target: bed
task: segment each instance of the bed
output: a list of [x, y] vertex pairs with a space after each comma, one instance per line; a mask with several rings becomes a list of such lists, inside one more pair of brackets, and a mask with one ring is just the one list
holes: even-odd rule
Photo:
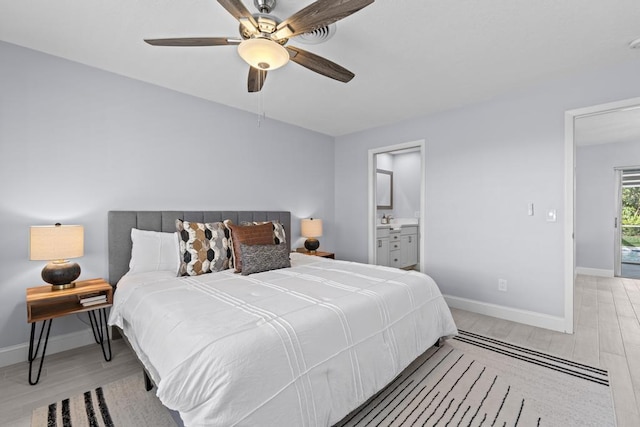
[[[448, 308], [438, 288], [431, 278], [421, 273], [291, 253], [291, 268], [277, 269], [244, 276], [230, 269], [203, 275], [177, 277], [175, 272], [159, 270], [135, 274], [127, 273], [131, 256], [131, 229], [174, 233], [176, 219], [207, 223], [231, 219], [236, 223], [274, 221], [283, 224], [286, 231], [292, 230], [290, 212], [236, 211], [110, 211], [109, 216], [109, 280], [117, 286], [109, 322], [120, 329], [155, 384], [157, 395], [165, 406], [179, 413], [185, 426], [332, 426], [390, 382], [411, 362], [441, 338], [455, 335], [457, 330]], [[286, 237], [289, 253], [291, 236]]]

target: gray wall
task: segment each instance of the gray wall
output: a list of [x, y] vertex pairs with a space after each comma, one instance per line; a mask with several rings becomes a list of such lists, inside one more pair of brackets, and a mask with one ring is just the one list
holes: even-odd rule
[[[424, 139], [427, 144], [426, 236], [421, 248], [426, 254], [426, 273], [432, 275], [445, 294], [556, 316], [563, 316], [564, 304], [563, 261], [564, 205], [564, 114], [566, 110], [640, 96], [640, 61], [633, 61], [619, 66], [582, 73], [510, 93], [480, 104], [336, 138], [336, 217], [339, 221], [336, 248], [338, 257], [361, 261], [367, 261], [367, 155], [369, 149]], [[546, 223], [544, 211], [551, 208], [558, 209], [558, 222]], [[498, 278], [508, 279], [507, 293], [497, 291]], [[535, 203], [536, 215], [527, 217], [528, 202]]]
[[[0, 349], [27, 342], [28, 334], [24, 301], [25, 288], [39, 284], [43, 262], [28, 261], [28, 226], [56, 222], [85, 224], [85, 256], [78, 260], [83, 269], [82, 278], [106, 276], [106, 214], [109, 209], [288, 209], [297, 217], [317, 216], [326, 223], [321, 247], [335, 252], [339, 258], [367, 262], [367, 154], [369, 149], [423, 139], [427, 142], [426, 238], [420, 251], [426, 251], [427, 269], [446, 294], [559, 316], [563, 316], [563, 236], [564, 110], [640, 96], [640, 61], [569, 77], [519, 91], [477, 105], [340, 137], [335, 139], [267, 119], [258, 129], [257, 116], [0, 42], [0, 216], [4, 236], [0, 257], [3, 275], [0, 281]], [[54, 335], [86, 328], [71, 316], [55, 322]], [[546, 223], [543, 213], [546, 208], [558, 209], [558, 223]], [[508, 279], [509, 293], [497, 292], [497, 278]], [[528, 202], [536, 203], [536, 216], [526, 216]], [[300, 244], [299, 223], [294, 221], [293, 237]], [[307, 158], [314, 158], [315, 168], [308, 168]]]
[[[85, 256], [77, 260], [82, 269], [81, 279], [107, 276], [107, 211], [115, 209], [202, 209], [290, 210], [294, 217], [292, 234], [294, 247], [302, 245], [297, 218], [312, 216], [322, 218], [325, 223], [322, 248], [334, 250], [334, 153], [333, 138], [268, 119], [257, 125], [257, 116], [5, 43], [0, 43], [0, 221], [2, 228], [0, 295], [0, 349], [27, 342], [29, 329], [26, 321], [25, 288], [41, 284], [40, 272], [45, 262], [28, 260], [28, 226], [55, 222], [84, 224], [85, 228]], [[74, 315], [54, 321], [52, 336], [87, 328]], [[314, 168], [308, 167], [308, 158], [314, 158]]]
[[616, 186], [614, 168], [619, 167], [635, 167], [640, 166], [640, 142], [625, 142], [578, 147], [576, 151], [576, 222], [575, 226], [576, 246], [576, 265], [579, 267], [614, 271], [614, 247], [615, 231], [613, 227], [616, 214], [615, 198]]

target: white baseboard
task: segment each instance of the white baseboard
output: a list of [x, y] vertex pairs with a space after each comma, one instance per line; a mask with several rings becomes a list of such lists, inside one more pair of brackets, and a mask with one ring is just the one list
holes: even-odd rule
[[[49, 355], [95, 343], [92, 331], [89, 329], [82, 331], [50, 337], [48, 342], [46, 355]], [[4, 348], [0, 348], [0, 367], [8, 366], [17, 363], [26, 362], [28, 359], [29, 342]], [[40, 326], [36, 330], [36, 341], [40, 330]]]
[[581, 275], [585, 275], [603, 277], [614, 277], [614, 272], [613, 270], [603, 269], [598, 269], [582, 267], [576, 267], [576, 274]]
[[565, 322], [564, 318], [535, 312], [507, 307], [448, 295], [444, 295], [445, 300], [450, 307], [490, 316], [502, 319], [516, 322], [532, 326], [548, 329], [561, 332], [565, 332]]

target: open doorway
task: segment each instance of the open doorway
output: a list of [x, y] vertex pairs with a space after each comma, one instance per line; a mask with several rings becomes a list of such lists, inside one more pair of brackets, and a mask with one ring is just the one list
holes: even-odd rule
[[[410, 268], [423, 271], [425, 256], [425, 212], [426, 174], [425, 145], [424, 141], [416, 141], [369, 150], [368, 187], [368, 263], [386, 265], [402, 268]], [[390, 239], [395, 238], [394, 245]]]
[[620, 235], [618, 202], [614, 200], [616, 186], [614, 171], [618, 169], [626, 169], [639, 164], [640, 154], [640, 97], [567, 111], [565, 115], [565, 246], [565, 332], [573, 331], [573, 314], [574, 280], [577, 274], [610, 277], [615, 275], [616, 265], [620, 267], [621, 251], [613, 249], [622, 242], [616, 236]]
[[640, 167], [634, 168], [616, 169], [617, 196], [617, 207], [618, 215], [615, 222], [616, 228], [616, 276], [628, 278], [640, 279]]

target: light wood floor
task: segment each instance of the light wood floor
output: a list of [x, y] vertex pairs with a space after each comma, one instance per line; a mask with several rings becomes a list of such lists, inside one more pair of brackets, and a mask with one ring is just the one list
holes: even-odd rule
[[458, 310], [452, 310], [458, 328], [494, 337], [494, 338], [557, 355], [561, 357], [608, 370], [610, 379], [618, 427], [640, 427], [640, 280], [616, 278], [605, 278], [579, 275], [576, 281], [574, 303], [574, 334], [569, 335]]
[[[568, 335], [455, 309], [451, 310], [459, 328], [550, 353], [609, 370], [618, 427], [640, 426], [640, 280], [579, 276], [576, 283], [575, 296], [575, 334]], [[140, 367], [130, 351], [120, 339], [113, 342], [113, 362], [104, 362], [99, 346], [95, 345], [47, 356], [40, 383], [34, 387], [27, 384], [27, 362], [0, 368], [0, 426], [28, 427], [33, 409], [139, 372]]]
[[6, 367], [0, 369], [0, 426], [27, 427], [31, 426], [31, 414], [34, 409], [84, 392], [140, 371], [140, 366], [133, 354], [121, 339], [112, 341], [113, 358], [111, 362], [105, 362], [99, 345], [93, 345], [46, 356], [40, 381], [35, 387], [28, 384], [28, 363], [24, 362]]

